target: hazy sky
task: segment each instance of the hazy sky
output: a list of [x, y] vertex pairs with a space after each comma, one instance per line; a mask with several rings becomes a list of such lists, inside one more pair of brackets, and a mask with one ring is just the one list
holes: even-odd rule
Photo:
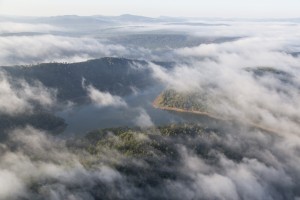
[[152, 0], [148, 1], [144, 0], [47, 0], [0, 0], [0, 15], [31, 15], [35, 16], [75, 14], [80, 15], [118, 15], [126, 13], [148, 16], [178, 16], [201, 17], [243, 17], [256, 18], [273, 17], [277, 18], [288, 17], [300, 17], [300, 0], [217, 0]]

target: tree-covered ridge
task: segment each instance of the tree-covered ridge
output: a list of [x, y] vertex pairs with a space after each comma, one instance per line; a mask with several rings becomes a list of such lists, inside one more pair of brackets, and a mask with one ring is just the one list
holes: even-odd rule
[[[42, 180], [33, 178], [29, 183], [28, 191], [35, 195], [37, 194], [42, 196], [45, 193], [39, 193], [46, 187], [68, 184], [68, 190], [72, 193], [81, 192], [83, 187], [87, 186], [85, 189], [89, 194], [92, 199], [179, 199], [170, 187], [174, 183], [193, 184], [194, 168], [190, 168], [189, 163], [197, 162], [197, 167], [199, 160], [203, 161], [204, 166], [215, 166], [210, 169], [217, 169], [222, 161], [223, 156], [235, 163], [242, 162], [243, 156], [251, 156], [251, 150], [245, 147], [246, 150], [242, 156], [241, 151], [237, 151], [236, 147], [228, 145], [223, 141], [226, 136], [223, 131], [215, 129], [207, 128], [197, 124], [173, 124], [161, 127], [144, 129], [138, 128], [116, 128], [97, 130], [90, 133], [84, 138], [73, 139], [69, 139], [65, 142], [51, 145], [57, 145], [55, 150], [48, 148], [50, 144], [46, 142], [41, 153], [37, 152], [32, 155], [32, 159], [39, 159], [38, 167], [44, 162], [48, 162], [52, 164], [50, 169], [55, 170], [57, 166], [63, 163], [63, 168], [72, 175], [77, 172], [71, 179], [52, 177], [43, 178]], [[77, 184], [76, 180], [82, 180], [81, 184]], [[31, 152], [30, 147], [25, 150]], [[133, 192], [127, 193], [129, 188]]]
[[[208, 128], [195, 124], [172, 124], [170, 125], [162, 126], [154, 128], [154, 127], [145, 129], [137, 128], [113, 128], [97, 130], [88, 133], [86, 137], [88, 152], [96, 156], [101, 156], [104, 152], [113, 150], [116, 151], [123, 156], [132, 158], [151, 159], [157, 158], [157, 156], [164, 158], [178, 158], [179, 154], [178, 149], [176, 149], [176, 145], [192, 145], [195, 150], [204, 157], [208, 157], [207, 152], [209, 151], [208, 146], [202, 143], [218, 143], [217, 135], [221, 134], [220, 130]], [[194, 142], [190, 138], [198, 138]], [[201, 140], [203, 142], [196, 143]]]
[[28, 126], [31, 126], [35, 128], [48, 131], [54, 134], [58, 134], [62, 132], [63, 132], [67, 125], [63, 119], [52, 114], [48, 112], [44, 112], [39, 112], [25, 114], [22, 114], [14, 116], [15, 115], [9, 115], [1, 114], [0, 117], [0, 136], [4, 134], [5, 134], [6, 131], [15, 129], [16, 128], [20, 128]]
[[278, 75], [287, 76], [291, 76], [290, 74], [282, 70], [276, 69], [272, 67], [256, 67], [254, 68], [247, 68], [246, 71], [251, 72], [252, 72], [256, 75], [258, 76], [269, 75]]
[[[133, 88], [140, 90], [147, 88], [156, 83], [153, 77], [148, 74], [151, 74], [151, 69], [146, 65], [148, 65], [146, 61], [133, 60], [122, 58], [114, 58], [108, 57], [106, 58], [97, 59], [76, 63], [46, 63], [30, 66], [25, 66], [3, 67], [2, 68], [6, 73], [14, 78], [20, 79], [24, 79], [29, 82], [40, 81], [45, 86], [49, 88], [54, 88], [58, 90], [57, 98], [61, 100], [68, 100], [77, 101], [87, 96], [86, 91], [82, 86], [82, 79], [84, 78], [87, 82], [87, 84], [91, 84], [98, 89], [102, 91], [106, 91], [114, 95], [122, 96], [130, 94], [133, 92]], [[171, 63], [156, 63], [169, 67]]]
[[[90, 133], [84, 138], [64, 141], [56, 144], [57, 140], [52, 140], [39, 144], [36, 152], [27, 146], [23, 147], [29, 152], [30, 159], [37, 161], [37, 168], [50, 162], [50, 167], [45, 169], [51, 173], [56, 169], [65, 170], [67, 174], [72, 174], [70, 179], [62, 173], [57, 176], [46, 176], [41, 179], [33, 178], [28, 181], [29, 187], [27, 188], [30, 194], [41, 196], [49, 194], [40, 192], [46, 187], [65, 186], [71, 194], [82, 192], [83, 186], [90, 199], [182, 199], [182, 196], [178, 197], [178, 193], [174, 193], [174, 184], [181, 184], [193, 189], [196, 182], [204, 180], [200, 177], [218, 175], [226, 177], [235, 170], [235, 166], [243, 166], [250, 161], [255, 164], [262, 163], [267, 166], [269, 160], [259, 155], [263, 144], [280, 140], [273, 134], [266, 134], [262, 142], [248, 135], [257, 134], [257, 132], [251, 130], [244, 135], [245, 127], [238, 129], [230, 129], [235, 137], [228, 133], [225, 127], [216, 129], [208, 128], [198, 124], [175, 124], [166, 126], [145, 129], [137, 128], [117, 128], [97, 130]], [[283, 189], [291, 195], [290, 189], [285, 187], [285, 182], [278, 186], [278, 181], [270, 180], [270, 187]], [[266, 151], [277, 152], [271, 145]], [[50, 139], [49, 137], [41, 136], [45, 139]], [[295, 191], [299, 188], [296, 184]], [[79, 184], [75, 180], [81, 180]], [[52, 145], [56, 145], [54, 150]], [[14, 149], [14, 145], [9, 147]], [[25, 158], [21, 162], [26, 162]]]
[[98, 130], [89, 133], [85, 138], [82, 146], [78, 149], [78, 143], [75, 149], [73, 144], [69, 144], [75, 151], [80, 152], [86, 151], [88, 154], [81, 158], [81, 163], [87, 168], [92, 169], [96, 168], [101, 163], [109, 166], [116, 170], [131, 183], [133, 188], [137, 188], [143, 191], [143, 198], [148, 199], [162, 197], [167, 194], [154, 193], [150, 191], [158, 191], [162, 188], [165, 188], [165, 183], [171, 181], [180, 181], [186, 179], [186, 175], [182, 168], [186, 161], [186, 157], [185, 153], [190, 152], [203, 159], [210, 164], [219, 162], [219, 153], [236, 162], [241, 161], [243, 157], [240, 152], [221, 142], [225, 135], [220, 130], [207, 128], [197, 124], [172, 124], [165, 126], [144, 129], [138, 128], [114, 128]]
[[258, 80], [259, 81], [260, 79], [270, 77], [275, 79], [279, 81], [284, 85], [289, 85], [295, 87], [295, 86], [299, 88], [298, 89], [300, 88], [294, 80], [294, 79], [293, 75], [283, 70], [277, 68], [271, 67], [256, 67], [252, 68], [246, 68], [246, 71], [252, 74], [254, 78]]
[[163, 91], [157, 98], [154, 103], [157, 107], [163, 108], [171, 108], [180, 109], [188, 111], [190, 111], [209, 112], [210, 110], [208, 106], [208, 102], [207, 95], [195, 92], [179, 92], [173, 89], [168, 89], [164, 91]]

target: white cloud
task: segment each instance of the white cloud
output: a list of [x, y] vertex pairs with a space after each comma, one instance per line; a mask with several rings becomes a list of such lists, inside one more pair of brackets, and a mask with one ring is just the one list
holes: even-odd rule
[[[118, 172], [104, 165], [99, 165], [96, 171], [88, 171], [80, 162], [81, 157], [68, 151], [63, 140], [49, 136], [45, 133], [29, 127], [21, 130], [19, 129], [15, 130], [9, 134], [9, 139], [6, 144], [0, 144], [1, 151], [0, 156], [0, 200], [25, 198], [36, 199], [92, 199], [88, 189], [92, 188], [101, 181], [108, 184], [113, 181], [120, 179], [121, 177]], [[32, 184], [38, 184], [39, 190], [32, 193]], [[8, 144], [14, 144], [16, 148], [13, 151]], [[79, 189], [71, 191], [74, 186]], [[83, 158], [88, 160], [88, 154]], [[71, 188], [66, 187], [68, 184]]]
[[108, 92], [102, 92], [95, 88], [94, 86], [85, 84], [85, 79], [83, 79], [82, 83], [82, 87], [87, 91], [88, 95], [88, 96], [93, 103], [100, 107], [112, 106], [115, 107], [127, 107], [127, 103], [120, 97], [118, 96], [112, 95]]
[[[233, 119], [248, 123], [257, 123], [276, 132], [269, 134], [259, 131], [241, 130], [227, 130], [225, 138], [220, 139], [220, 143], [231, 148], [233, 153], [239, 153], [244, 159], [237, 161], [212, 147], [207, 154], [218, 155], [220, 160], [211, 165], [204, 159], [192, 153], [183, 153], [184, 161], [182, 172], [189, 174], [194, 183], [173, 183], [169, 186], [175, 190], [184, 191], [186, 196], [195, 197], [225, 199], [279, 199], [292, 198], [287, 194], [273, 188], [294, 188], [293, 182], [300, 177], [295, 175], [299, 173], [298, 166], [300, 162], [298, 157], [300, 142], [299, 122], [300, 116], [299, 90], [300, 86], [300, 57], [285, 53], [299, 50], [298, 25], [291, 27], [283, 25], [269, 27], [261, 24], [252, 25], [246, 23], [249, 27], [238, 30], [242, 26], [228, 27], [227, 35], [236, 35], [242, 34], [249, 37], [235, 41], [216, 44], [203, 44], [197, 47], [189, 48], [183, 48], [175, 50], [177, 66], [171, 70], [166, 70], [158, 65], [150, 64], [153, 70], [154, 76], [168, 87], [181, 91], [205, 92], [208, 97], [208, 105], [213, 111], [227, 119]], [[258, 67], [271, 67], [284, 73], [282, 75], [267, 73], [263, 76], [254, 75], [250, 71]], [[212, 35], [221, 29], [226, 30], [221, 27], [210, 27], [206, 29], [214, 29]], [[224, 184], [228, 187], [224, 192]], [[199, 193], [193, 188], [198, 188]]]
[[9, 77], [4, 73], [0, 73], [0, 113], [3, 113], [11, 115], [20, 114], [20, 113], [29, 112], [33, 111], [34, 107], [33, 104], [36, 103], [46, 108], [51, 106], [56, 102], [55, 97], [56, 93], [55, 90], [48, 89], [43, 86], [40, 82], [36, 82], [32, 85], [29, 85], [26, 81], [22, 80], [14, 80]]
[[6, 22], [0, 22], [0, 34], [7, 33], [20, 33], [24, 32], [29, 33], [39, 32], [40, 33], [47, 33], [51, 31], [61, 31], [64, 29], [62, 28], [61, 28], [46, 24], [36, 24], [24, 23]]
[[144, 109], [139, 109], [140, 113], [139, 114], [135, 119], [134, 121], [137, 126], [142, 127], [149, 127], [154, 126], [153, 122], [152, 122], [151, 118], [148, 114]]
[[[216, 113], [231, 119], [239, 119], [248, 122], [255, 122], [275, 130], [279, 131], [299, 133], [299, 128], [297, 120], [299, 120], [300, 104], [298, 100], [300, 96], [298, 89], [300, 84], [300, 58], [285, 53], [287, 44], [290, 38], [277, 40], [281, 35], [277, 35], [272, 38], [264, 38], [258, 37], [242, 39], [237, 41], [218, 44], [205, 44], [192, 48], [186, 48], [175, 50], [183, 64], [178, 64], [175, 68], [170, 71], [165, 70], [157, 65], [151, 64], [155, 78], [156, 77], [170, 87], [180, 91], [195, 91], [208, 93], [209, 98], [209, 102], [208, 106]], [[286, 78], [293, 83], [285, 83], [272, 75], [267, 75], [260, 78], [254, 77], [252, 73], [246, 71], [246, 68], [253, 69], [257, 67], [272, 67], [278, 70], [284, 71], [289, 74]]]
[[[191, 90], [209, 93], [213, 111], [226, 117], [251, 122], [259, 123], [278, 132], [271, 134], [249, 129], [227, 130], [220, 135], [212, 133], [200, 135], [194, 138], [185, 137], [173, 139], [174, 149], [178, 149], [179, 143], [186, 148], [179, 149], [180, 158], [175, 166], [161, 166], [163, 170], [174, 174], [177, 179], [165, 179], [161, 188], [150, 188], [151, 194], [168, 194], [180, 199], [292, 199], [298, 195], [300, 167], [299, 148], [300, 144], [299, 121], [300, 105], [299, 101], [300, 71], [300, 59], [283, 52], [293, 50], [299, 45], [297, 27], [287, 28], [283, 26], [267, 28], [261, 24], [242, 28], [241, 24], [235, 27], [208, 27], [214, 30], [211, 35], [217, 34], [251, 36], [237, 41], [218, 44], [207, 44], [192, 48], [183, 48], [175, 51], [174, 58], [179, 63], [173, 70], [168, 70], [152, 63], [149, 64], [155, 77], [167, 85], [181, 91]], [[107, 151], [95, 158], [96, 167], [89, 170], [80, 163], [81, 159], [90, 159], [86, 153], [81, 157], [70, 152], [61, 139], [50, 137], [31, 128], [12, 132], [8, 141], [0, 145], [0, 199], [19, 198], [31, 194], [26, 192], [33, 183], [48, 183], [41, 187], [38, 195], [55, 199], [92, 199], [89, 189], [105, 185], [112, 191], [117, 191], [113, 182], [123, 178], [117, 171], [103, 164], [101, 158], [111, 155]], [[44, 60], [63, 57], [59, 54], [69, 52], [64, 58], [72, 60], [77, 56], [92, 55], [102, 47], [105, 53], [105, 46], [94, 46], [95, 39], [59, 37], [49, 35], [29, 38], [23, 37], [18, 38], [8, 37], [15, 40], [20, 47], [20, 51], [11, 44], [5, 46], [2, 58], [6, 63], [13, 63], [7, 59], [16, 51], [18, 63], [22, 57], [33, 59], [36, 54]], [[30, 102], [35, 101], [48, 106], [52, 102], [42, 86], [38, 84], [31, 86], [23, 81], [18, 82], [22, 90], [16, 90], [9, 79], [2, 74], [0, 84], [0, 110], [9, 113], [23, 112], [31, 109]], [[99, 106], [127, 106], [126, 102], [120, 97], [99, 90], [91, 85], [86, 85], [83, 80], [83, 85], [92, 101]], [[272, 67], [290, 74], [287, 81], [281, 81], [273, 75], [255, 77], [244, 68], [252, 69], [258, 66]], [[135, 119], [136, 124], [143, 127], [152, 126], [152, 120], [142, 108]], [[133, 188], [134, 182], [125, 182], [121, 191], [126, 191], [126, 195], [142, 194], [146, 191]], [[207, 154], [203, 157], [195, 153], [200, 144], [207, 144]], [[113, 46], [111, 52], [123, 52], [123, 48], [118, 49]], [[32, 52], [24, 51], [30, 44], [34, 47]], [[173, 159], [173, 157], [163, 156], [159, 161]], [[147, 172], [151, 173], [151, 166], [146, 165]], [[209, 29], [201, 27], [203, 32]], [[214, 159], [205, 159], [206, 155]], [[78, 52], [71, 50], [78, 47]], [[26, 45], [22, 47], [24, 40]], [[2, 40], [8, 43], [13, 42]], [[192, 145], [188, 146], [189, 141]]]
[[0, 36], [0, 48], [2, 49], [0, 53], [0, 61], [1, 65], [33, 64], [37, 63], [46, 62], [73, 62], [84, 61], [88, 59], [101, 57], [108, 56], [113, 56], [122, 55], [126, 53], [126, 49], [122, 46], [118, 45], [114, 45], [104, 44], [95, 39], [91, 38], [81, 37], [81, 38], [61, 36], [47, 35], [40, 35], [36, 36]]
[[0, 183], [0, 198], [1, 200], [10, 199], [15, 199], [15, 197], [20, 197], [18, 196], [24, 195], [25, 191], [25, 186], [19, 178], [13, 173], [7, 170], [0, 170], [0, 178], [1, 176]]

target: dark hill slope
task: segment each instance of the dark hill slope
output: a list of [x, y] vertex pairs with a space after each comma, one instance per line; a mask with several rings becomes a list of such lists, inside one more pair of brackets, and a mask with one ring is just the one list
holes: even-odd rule
[[[132, 60], [121, 58], [102, 58], [100, 59], [90, 60], [85, 62], [73, 63], [47, 63], [30, 66], [1, 67], [5, 72], [15, 78], [22, 78], [29, 82], [37, 80], [44, 84], [47, 87], [58, 89], [58, 98], [61, 100], [76, 100], [78, 98], [86, 96], [86, 92], [82, 87], [82, 79], [85, 78], [88, 84], [92, 84], [101, 91], [108, 91], [113, 94], [123, 96], [132, 93], [132, 88], [140, 89], [144, 89], [154, 84], [155, 82], [151, 75], [151, 70], [148, 66], [147, 62], [144, 61]], [[169, 66], [168, 63], [158, 63], [167, 66]]]

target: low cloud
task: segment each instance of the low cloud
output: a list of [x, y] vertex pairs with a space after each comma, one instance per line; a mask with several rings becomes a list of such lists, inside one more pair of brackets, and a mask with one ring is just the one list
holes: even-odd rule
[[[121, 178], [118, 172], [104, 165], [98, 167], [96, 171], [87, 171], [84, 166], [80, 163], [80, 157], [72, 153], [67, 149], [63, 140], [54, 138], [33, 128], [28, 127], [22, 130], [17, 129], [10, 133], [10, 137], [6, 144], [1, 144], [0, 163], [0, 199], [18, 199], [22, 198], [29, 199], [94, 199], [91, 195], [93, 187], [102, 182], [108, 184]], [[16, 149], [10, 148], [10, 145], [15, 145]], [[33, 186], [38, 188], [38, 191], [34, 191]]]
[[34, 104], [42, 106], [45, 108], [53, 106], [56, 101], [56, 91], [51, 89], [45, 88], [40, 82], [36, 82], [32, 84], [27, 83], [25, 80], [16, 80], [8, 76], [4, 73], [0, 73], [0, 113], [12, 115], [21, 114], [27, 112], [32, 112], [34, 109]]
[[120, 97], [118, 96], [112, 95], [108, 92], [104, 92], [100, 91], [97, 89], [92, 85], [86, 85], [85, 80], [84, 78], [82, 81], [82, 86], [87, 92], [89, 99], [96, 105], [100, 107], [112, 106], [113, 107], [127, 107], [127, 103]]
[[[88, 143], [89, 148], [103, 149], [97, 153], [89, 154], [83, 147], [84, 143], [78, 143], [73, 140], [64, 140], [32, 128], [28, 127], [23, 129], [16, 129], [9, 134], [9, 139], [0, 144], [0, 180], [6, 179], [5, 183], [0, 181], [0, 199], [17, 199], [21, 198], [36, 199], [93, 199], [97, 198], [126, 199], [151, 199], [155, 198], [190, 199], [288, 199], [293, 199], [299, 197], [299, 168], [300, 160], [296, 155], [300, 151], [295, 147], [286, 145], [287, 140], [277, 135], [264, 133], [257, 130], [243, 129], [221, 129], [217, 132], [210, 130], [197, 132], [197, 134], [177, 132], [172, 136], [163, 136], [159, 133], [153, 134], [155, 130], [149, 129], [149, 134], [126, 131], [119, 137], [112, 130], [98, 136], [108, 138], [95, 146]], [[136, 152], [137, 156], [129, 156], [123, 146], [130, 149], [133, 144], [138, 149], [145, 145], [147, 151]]]
[[109, 56], [121, 56], [126, 53], [126, 49], [122, 46], [118, 45], [105, 44], [93, 38], [79, 37], [55, 36], [53, 35], [38, 35], [34, 36], [0, 36], [0, 47], [2, 50], [0, 53], [0, 62], [2, 66], [7, 65], [30, 64], [34, 64], [44, 62], [75, 62], [84, 61], [88, 59]]
[[[220, 140], [220, 144], [229, 148], [234, 153], [240, 152], [241, 160], [230, 159], [225, 152], [217, 150], [212, 146], [209, 151], [211, 155], [217, 155], [217, 162], [209, 166], [207, 160], [195, 155], [195, 151], [187, 150], [182, 150], [182, 155], [184, 159], [182, 171], [188, 173], [193, 182], [171, 182], [169, 186], [171, 191], [183, 191], [182, 197], [210, 199], [293, 199], [299, 197], [299, 193], [295, 192], [299, 181], [299, 171], [298, 166], [300, 161], [298, 157], [300, 143], [299, 120], [300, 106], [299, 102], [300, 70], [300, 57], [289, 54], [288, 52], [298, 51], [299, 41], [296, 37], [298, 32], [288, 32], [292, 29], [297, 30], [298, 26], [285, 29], [285, 26], [269, 27], [265, 26], [263, 30], [254, 30], [255, 26], [242, 30], [248, 37], [235, 41], [218, 44], [204, 44], [191, 48], [182, 48], [174, 51], [177, 56], [177, 64], [173, 69], [167, 70], [153, 63], [149, 65], [153, 71], [153, 75], [167, 87], [182, 92], [196, 92], [207, 96], [207, 106], [217, 115], [222, 116], [226, 119], [233, 119], [246, 124], [257, 124], [272, 131], [268, 133], [247, 129], [235, 130], [226, 130], [226, 136]], [[276, 33], [270, 33], [276, 29]], [[249, 29], [253, 29], [250, 34]]]
[[[194, 34], [207, 34], [208, 29], [213, 30], [212, 35], [219, 34], [236, 35], [248, 37], [236, 41], [219, 44], [205, 44], [192, 48], [175, 49], [172, 55], [177, 63], [174, 68], [168, 69], [152, 63], [149, 64], [154, 76], [167, 87], [180, 91], [205, 92], [209, 99], [208, 106], [216, 113], [227, 119], [236, 119], [246, 123], [242, 126], [223, 123], [217, 125], [217, 130], [206, 128], [196, 134], [167, 132], [168, 136], [164, 136], [160, 133], [147, 135], [141, 133], [143, 143], [137, 143], [134, 137], [139, 137], [138, 133], [122, 135], [123, 139], [111, 132], [107, 133], [108, 140], [98, 146], [105, 149], [93, 155], [71, 145], [63, 139], [50, 136], [43, 132], [29, 127], [12, 131], [9, 135], [9, 139], [0, 144], [0, 199], [93, 199], [97, 198], [126, 199], [258, 199], [279, 200], [300, 198], [300, 150], [299, 116], [300, 110], [299, 95], [300, 81], [300, 58], [286, 53], [297, 50], [299, 45], [297, 25], [286, 29], [287, 25], [264, 25], [260, 24], [245, 26], [240, 25], [233, 27], [203, 27]], [[93, 39], [48, 36], [29, 37], [11, 38], [18, 45], [25, 41], [26, 48], [20, 46], [20, 51], [11, 44], [6, 44], [1, 58], [4, 63], [14, 63], [9, 58], [13, 58], [12, 52], [16, 51], [17, 62], [27, 62], [26, 58], [44, 61], [62, 57], [71, 60], [77, 57], [92, 56], [101, 46], [106, 55], [123, 52], [125, 48], [118, 46], [109, 46], [108, 50]], [[3, 74], [0, 80], [0, 111], [8, 113], [18, 113], [31, 110], [31, 101], [47, 106], [52, 104], [52, 94], [38, 83], [31, 85], [23, 81], [14, 82]], [[83, 81], [82, 85], [92, 102], [102, 107], [107, 106], [123, 107], [127, 105], [123, 98], [99, 90]], [[135, 124], [144, 128], [152, 125], [152, 121], [145, 110], [141, 109], [134, 120]], [[148, 144], [146, 151], [128, 151], [120, 156], [124, 143], [126, 148], [138, 147]], [[270, 132], [249, 126], [249, 123], [255, 123], [276, 131]], [[264, 74], [254, 73], [259, 67], [268, 67]], [[32, 52], [26, 52], [31, 43], [34, 48]], [[114, 159], [112, 166], [105, 162], [110, 159]], [[114, 149], [110, 148], [114, 141], [118, 143]], [[138, 153], [136, 157], [129, 157], [133, 153]], [[36, 38], [36, 45], [31, 41]], [[78, 51], [71, 50], [78, 47]], [[261, 32], [259, 27], [264, 27]]]
[[27, 33], [37, 33], [35, 32], [42, 33], [47, 33], [53, 31], [61, 31], [64, 29], [62, 28], [47, 24], [35, 24], [25, 23], [7, 22], [0, 22], [0, 34], [20, 33], [26, 32]]
[[145, 128], [146, 127], [150, 127], [154, 126], [153, 122], [152, 122], [151, 118], [148, 114], [144, 109], [139, 109], [139, 111], [140, 111], [138, 116], [134, 119], [134, 122], [137, 126]]
[[[182, 61], [172, 70], [167, 70], [157, 65], [153, 64], [148, 65], [153, 69], [154, 76], [168, 87], [170, 87], [178, 91], [192, 91], [205, 94], [209, 100], [206, 105], [216, 113], [228, 119], [239, 119], [243, 121], [261, 124], [272, 129], [277, 131], [299, 133], [299, 126], [298, 126], [300, 107], [299, 100], [300, 72], [299, 70], [300, 58], [285, 53], [288, 37], [284, 43], [282, 39], [278, 41], [277, 38], [247, 38], [232, 42], [228, 42], [220, 44], [205, 44], [192, 48], [186, 48], [175, 50]], [[257, 76], [255, 70], [266, 70], [263, 75]], [[266, 71], [270, 68], [278, 71], [274, 73]]]

